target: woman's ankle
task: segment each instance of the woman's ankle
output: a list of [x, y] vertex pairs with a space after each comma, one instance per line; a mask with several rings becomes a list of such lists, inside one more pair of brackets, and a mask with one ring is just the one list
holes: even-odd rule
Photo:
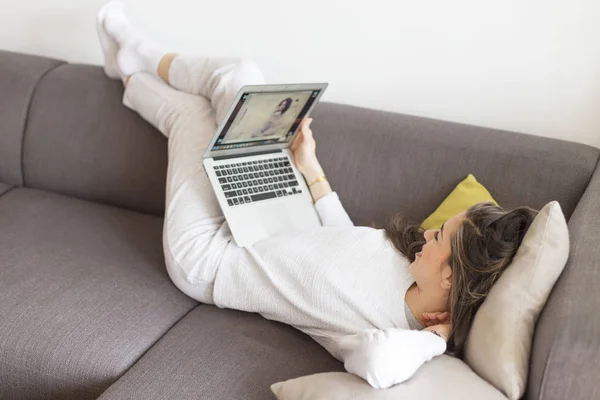
[[167, 83], [169, 83], [169, 73], [171, 65], [178, 54], [176, 53], [168, 53], [163, 55], [158, 65], [157, 72], [158, 76], [162, 79]]

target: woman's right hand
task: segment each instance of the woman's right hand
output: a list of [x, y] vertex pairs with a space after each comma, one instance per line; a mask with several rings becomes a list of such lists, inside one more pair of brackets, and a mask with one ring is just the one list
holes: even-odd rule
[[296, 165], [302, 174], [306, 176], [309, 175], [314, 175], [316, 169], [321, 169], [317, 159], [315, 149], [316, 151], [316, 143], [313, 137], [312, 131], [310, 128], [313, 118], [307, 118], [302, 123], [300, 127], [300, 132], [294, 140], [290, 148], [293, 153]]
[[428, 313], [426, 312], [421, 314], [425, 323], [426, 326], [429, 326], [441, 324], [449, 322], [449, 318], [450, 316], [449, 312], [438, 312]]

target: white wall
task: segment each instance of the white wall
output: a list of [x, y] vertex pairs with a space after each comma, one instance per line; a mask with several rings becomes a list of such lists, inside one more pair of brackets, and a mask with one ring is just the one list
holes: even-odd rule
[[[578, 141], [600, 147], [600, 2], [596, 0], [453, 0], [408, 1], [404, 0], [217, 0], [128, 0], [127, 9], [133, 23], [168, 50], [188, 53], [251, 57], [259, 64], [269, 82], [328, 81], [330, 86], [324, 100], [351, 104]], [[94, 16], [104, 0], [0, 0], [0, 48], [52, 56], [75, 62], [100, 63], [102, 58], [95, 35]]]

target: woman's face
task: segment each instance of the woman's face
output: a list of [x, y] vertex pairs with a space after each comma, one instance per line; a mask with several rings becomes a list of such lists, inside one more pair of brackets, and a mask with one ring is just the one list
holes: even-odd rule
[[441, 229], [431, 230], [427, 230], [424, 234], [426, 242], [422, 247], [422, 251], [416, 254], [416, 259], [410, 266], [410, 271], [414, 278], [418, 287], [423, 291], [438, 292], [442, 293], [449, 290], [451, 286], [451, 281], [452, 271], [449, 264], [449, 260], [451, 253], [451, 237], [456, 231], [465, 217], [466, 212], [461, 212], [444, 223]]

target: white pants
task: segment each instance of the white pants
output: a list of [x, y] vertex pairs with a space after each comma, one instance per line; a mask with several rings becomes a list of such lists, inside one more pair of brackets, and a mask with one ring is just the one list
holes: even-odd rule
[[163, 235], [163, 244], [168, 274], [176, 286], [187, 295], [203, 303], [214, 304], [213, 288], [218, 265], [226, 247], [236, 245], [202, 165], [202, 156], [215, 132], [217, 124], [221, 121], [241, 86], [249, 84], [264, 84], [264, 77], [253, 62], [235, 59], [194, 58], [177, 56], [171, 65], [169, 73], [169, 84], [153, 74], [137, 73], [130, 78], [125, 89], [123, 103], [138, 113], [168, 138], [168, 167], [166, 189], [166, 205]]

